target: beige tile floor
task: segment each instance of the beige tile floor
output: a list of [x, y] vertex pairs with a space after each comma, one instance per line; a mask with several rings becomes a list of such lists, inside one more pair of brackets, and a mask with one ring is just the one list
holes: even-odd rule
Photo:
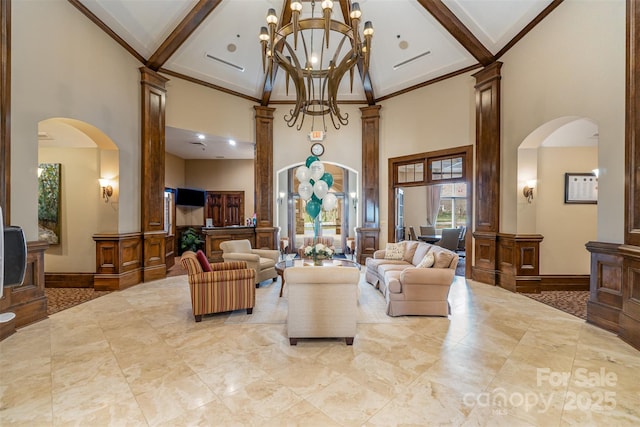
[[185, 275], [135, 286], [55, 314], [45, 320], [22, 329], [0, 343], [0, 426], [253, 426], [391, 426], [395, 425], [510, 426], [640, 426], [640, 353], [611, 334], [536, 301], [494, 287], [457, 278], [449, 295], [453, 314], [448, 318], [410, 317], [388, 319], [384, 322], [360, 323], [353, 347], [345, 345], [343, 340], [301, 340], [296, 348], [288, 345], [285, 323], [230, 323], [226, 314], [210, 316], [195, 324], [191, 315]]

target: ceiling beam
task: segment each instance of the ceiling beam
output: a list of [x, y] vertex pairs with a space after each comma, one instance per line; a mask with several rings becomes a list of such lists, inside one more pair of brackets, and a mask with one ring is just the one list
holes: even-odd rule
[[473, 34], [444, 4], [441, 0], [417, 0], [449, 33], [482, 65], [487, 66], [496, 60], [491, 53]]
[[[273, 63], [274, 68], [272, 73], [266, 73], [265, 76], [261, 100], [261, 106], [268, 106], [270, 101], [270, 97], [272, 93], [274, 83], [277, 76], [278, 67], [275, 61]], [[291, 22], [292, 16], [290, 5], [290, 0], [283, 0], [283, 4], [280, 17], [277, 28], [278, 30]], [[279, 48], [281, 52], [285, 45], [281, 45]]]
[[152, 55], [148, 60], [145, 65], [154, 71], [158, 71], [166, 62], [179, 48], [187, 39], [204, 21], [211, 12], [220, 4], [222, 0], [199, 0], [197, 4], [193, 8], [160, 46]]
[[[358, 70], [363, 86], [364, 91], [367, 101], [368, 105], [375, 105], [375, 98], [372, 86], [369, 69], [365, 75], [364, 70], [364, 64], [362, 59], [359, 59], [357, 63]], [[340, 0], [340, 6], [344, 20], [345, 24], [352, 26], [350, 15], [351, 7], [351, 0]]]

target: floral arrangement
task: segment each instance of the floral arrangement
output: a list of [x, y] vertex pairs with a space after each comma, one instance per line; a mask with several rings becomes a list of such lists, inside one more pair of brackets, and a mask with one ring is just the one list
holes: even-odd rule
[[317, 243], [316, 245], [312, 246], [305, 246], [304, 251], [305, 256], [315, 258], [320, 257], [327, 258], [331, 258], [333, 254], [333, 250], [325, 245], [321, 243]]

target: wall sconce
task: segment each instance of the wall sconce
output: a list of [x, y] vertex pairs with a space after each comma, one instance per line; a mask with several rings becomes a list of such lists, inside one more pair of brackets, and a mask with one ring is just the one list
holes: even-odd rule
[[279, 192], [278, 202], [280, 205], [284, 201], [286, 194], [285, 192]]
[[113, 189], [108, 179], [101, 178], [100, 180], [99, 178], [100, 185], [102, 189], [102, 196], [104, 199], [106, 204], [109, 200], [109, 199], [113, 194]]
[[352, 192], [351, 191], [350, 196], [352, 200], [354, 210], [358, 209], [357, 208], [357, 204], [358, 200], [356, 196], [357, 196], [357, 194], [356, 192]]
[[531, 202], [533, 198], [533, 191], [535, 187], [535, 180], [531, 180], [526, 182], [528, 183], [524, 186], [523, 190], [523, 194], [525, 198], [527, 198], [528, 203], [532, 203]]

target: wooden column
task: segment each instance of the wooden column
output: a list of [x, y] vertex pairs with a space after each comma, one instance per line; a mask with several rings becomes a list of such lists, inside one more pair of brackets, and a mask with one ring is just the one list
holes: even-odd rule
[[362, 117], [362, 189], [359, 203], [360, 209], [359, 213], [362, 219], [362, 226], [356, 229], [356, 260], [363, 265], [367, 257], [372, 257], [374, 252], [379, 248], [379, 235], [380, 231], [379, 208], [379, 133], [380, 105], [375, 105], [361, 108]]
[[619, 320], [622, 307], [622, 298], [623, 257], [620, 252], [620, 244], [597, 242], [588, 242], [586, 246], [591, 255], [590, 290], [589, 300], [587, 304], [587, 321], [600, 327], [617, 333], [619, 328]]
[[256, 145], [254, 165], [254, 198], [257, 221], [255, 233], [255, 247], [263, 249], [276, 249], [276, 239], [277, 230], [273, 225], [273, 116], [274, 108], [262, 106], [255, 106]]
[[473, 235], [475, 239], [474, 262], [472, 273], [472, 279], [486, 283], [495, 284], [497, 271], [497, 252], [496, 237], [499, 230], [500, 195], [500, 73], [502, 63], [495, 62], [474, 75], [476, 79], [475, 91], [476, 95], [476, 157], [475, 229]]
[[165, 253], [164, 208], [165, 143], [165, 104], [166, 92], [165, 85], [168, 80], [149, 68], [141, 67], [141, 103], [142, 109], [141, 122], [142, 126], [141, 149], [141, 228], [143, 235], [143, 278], [145, 282], [166, 277]]
[[11, 143], [10, 118], [11, 100], [11, 0], [3, 0], [0, 4], [0, 206], [3, 212], [5, 224], [10, 224], [10, 197], [11, 157], [10, 153]]
[[622, 290], [622, 308], [619, 319], [619, 334], [621, 338], [637, 348], [640, 348], [640, 184], [640, 139], [638, 135], [640, 131], [640, 53], [638, 46], [640, 46], [640, 6], [637, 1], [627, 0], [627, 40], [626, 47], [627, 51], [626, 94], [625, 167], [626, 176], [625, 183], [625, 246], [621, 248], [623, 259]]

